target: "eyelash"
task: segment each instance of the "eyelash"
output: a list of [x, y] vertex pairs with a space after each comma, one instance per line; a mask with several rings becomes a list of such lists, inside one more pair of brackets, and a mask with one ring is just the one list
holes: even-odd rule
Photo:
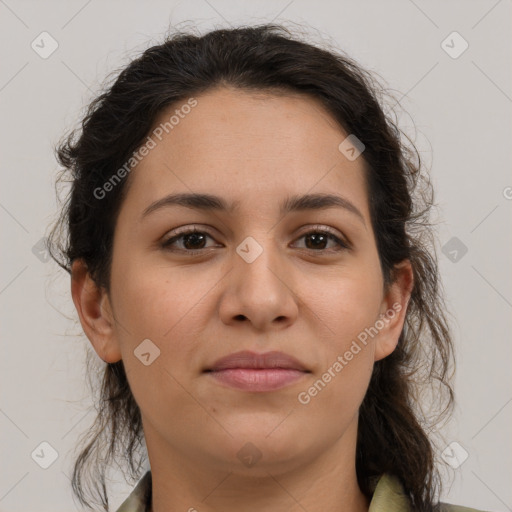
[[[187, 235], [197, 233], [206, 235], [213, 239], [213, 237], [206, 231], [198, 229], [194, 227], [195, 228], [188, 228], [180, 232], [178, 232], [172, 237], [162, 242], [161, 247], [166, 250], [173, 252], [181, 252], [190, 256], [194, 256], [203, 251], [208, 250], [208, 248], [188, 250], [188, 249], [173, 249], [169, 248], [173, 243]], [[318, 234], [327, 235], [330, 240], [334, 240], [338, 244], [339, 248], [335, 249], [321, 249], [317, 250], [313, 249], [304, 249], [302, 250], [310, 251], [314, 253], [329, 252], [338, 252], [350, 249], [350, 245], [342, 240], [331, 231], [323, 226], [323, 228], [315, 227], [313, 229], [301, 235], [299, 239], [312, 234]]]

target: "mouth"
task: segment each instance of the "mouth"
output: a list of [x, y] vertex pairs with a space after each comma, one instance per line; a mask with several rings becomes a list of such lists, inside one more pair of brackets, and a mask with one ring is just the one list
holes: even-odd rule
[[275, 351], [261, 354], [248, 351], [241, 351], [218, 360], [210, 367], [203, 371], [217, 382], [225, 386], [242, 390], [254, 392], [266, 392], [276, 390], [291, 385], [311, 373], [300, 361], [284, 353]]

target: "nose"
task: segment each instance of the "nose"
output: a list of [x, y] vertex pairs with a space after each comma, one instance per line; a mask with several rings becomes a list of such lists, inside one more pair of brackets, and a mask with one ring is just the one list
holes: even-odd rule
[[253, 260], [243, 257], [243, 251], [233, 253], [233, 260], [232, 269], [224, 279], [225, 287], [220, 300], [219, 313], [222, 321], [228, 325], [234, 325], [241, 322], [248, 322], [254, 330], [260, 331], [285, 328], [294, 323], [298, 314], [298, 298], [294, 288], [295, 274], [284, 257], [278, 254], [277, 249], [272, 246], [272, 242], [264, 244], [259, 241], [255, 244], [253, 239], [250, 244], [242, 247], [254, 250], [260, 246], [261, 253]]

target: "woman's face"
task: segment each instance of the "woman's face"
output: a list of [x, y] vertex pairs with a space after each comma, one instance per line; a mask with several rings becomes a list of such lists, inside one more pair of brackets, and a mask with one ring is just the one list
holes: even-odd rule
[[[330, 449], [334, 454], [343, 439], [351, 438], [344, 450], [354, 448], [358, 409], [365, 394], [375, 360], [385, 357], [394, 349], [403, 325], [411, 275], [385, 293], [374, 233], [371, 225], [362, 157], [338, 148], [347, 136], [318, 102], [308, 97], [255, 94], [232, 89], [218, 89], [195, 97], [198, 103], [163, 132], [130, 175], [131, 182], [115, 227], [110, 296], [101, 298], [106, 325], [101, 334], [86, 331], [100, 356], [112, 363], [122, 358], [133, 394], [140, 408], [150, 457], [176, 457], [238, 472], [296, 467]], [[300, 363], [300, 369], [241, 369], [245, 362], [238, 358], [229, 370], [211, 372], [217, 360], [240, 351], [285, 353]], [[169, 202], [147, 209], [171, 194], [206, 194], [217, 197], [228, 209], [187, 206]], [[296, 197], [327, 194], [344, 199], [337, 204], [320, 200], [296, 202]], [[154, 127], [169, 120], [181, 103], [163, 112]], [[194, 228], [200, 233], [170, 240], [182, 232]]]

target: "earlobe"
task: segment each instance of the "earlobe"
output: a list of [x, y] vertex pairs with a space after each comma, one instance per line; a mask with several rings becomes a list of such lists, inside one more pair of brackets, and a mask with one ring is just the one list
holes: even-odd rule
[[71, 290], [73, 301], [77, 310], [82, 327], [98, 356], [107, 363], [113, 363], [121, 360], [121, 353], [114, 326], [114, 320], [108, 295], [104, 289], [98, 286], [91, 277], [83, 260], [75, 260], [72, 265], [71, 272]]
[[387, 293], [383, 299], [380, 318], [382, 327], [376, 339], [374, 359], [377, 361], [386, 357], [394, 351], [397, 345], [405, 320], [408, 305], [414, 285], [414, 279], [412, 266], [409, 260], [405, 260], [395, 266], [395, 280], [390, 286]]

